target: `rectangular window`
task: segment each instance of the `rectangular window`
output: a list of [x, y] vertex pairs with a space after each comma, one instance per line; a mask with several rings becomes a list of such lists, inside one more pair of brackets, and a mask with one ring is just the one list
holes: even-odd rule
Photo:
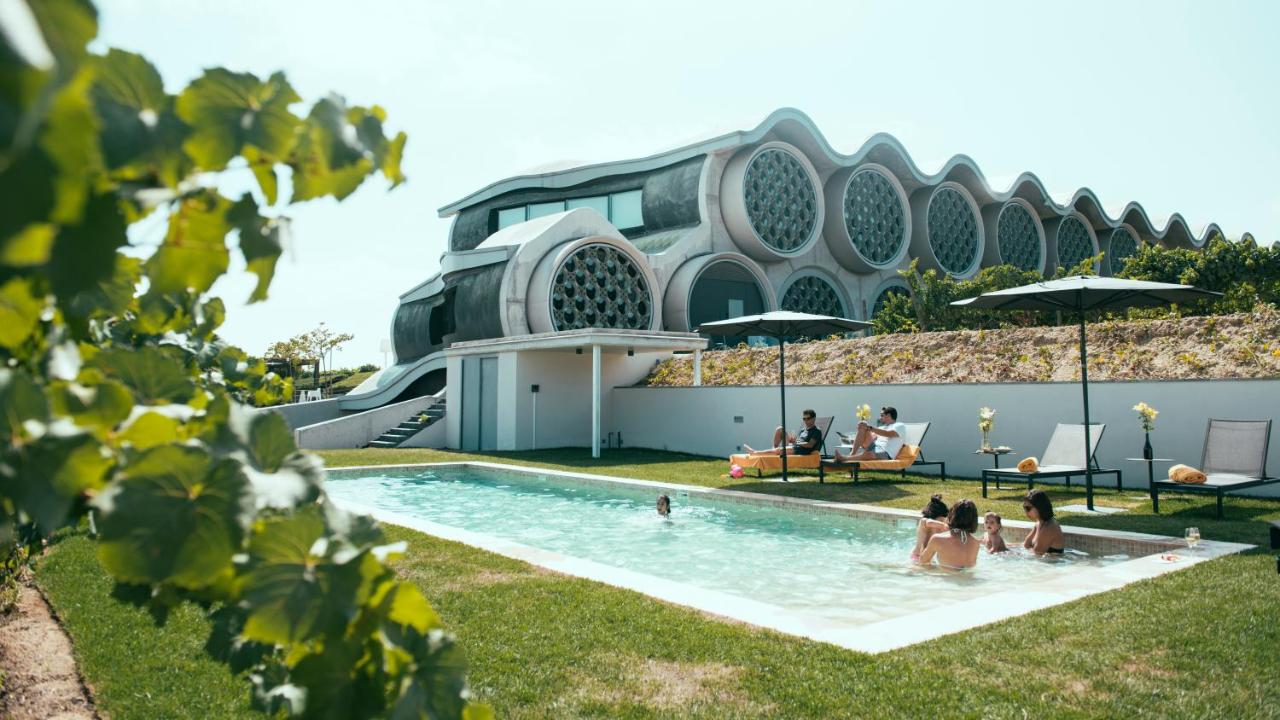
[[576, 198], [568, 200], [566, 204], [567, 208], [571, 210], [580, 207], [588, 207], [596, 210], [599, 214], [607, 219], [609, 218], [609, 196], [593, 196], [595, 197]]
[[641, 204], [641, 190], [610, 194], [610, 208], [609, 219], [614, 226], [620, 229], [628, 229], [643, 226], [643, 220]]
[[531, 219], [565, 211], [565, 204], [562, 200], [556, 202], [552, 202], [532, 204], [528, 205], [528, 219]]
[[731, 298], [728, 301], [728, 313], [725, 319], [741, 317], [745, 314], [745, 304], [743, 299]]
[[523, 205], [519, 207], [503, 209], [498, 211], [498, 230], [517, 223], [522, 222], [526, 219], [526, 209]]

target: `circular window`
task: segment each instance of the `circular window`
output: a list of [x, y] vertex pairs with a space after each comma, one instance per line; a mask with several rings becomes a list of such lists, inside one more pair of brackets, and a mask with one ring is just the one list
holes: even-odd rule
[[845, 310], [838, 291], [832, 284], [821, 277], [811, 275], [799, 278], [792, 283], [784, 294], [781, 303], [781, 309], [789, 311], [837, 317], [844, 317]]
[[1012, 265], [1022, 270], [1039, 270], [1041, 266], [1041, 241], [1036, 221], [1025, 207], [1019, 203], [1009, 202], [1001, 211], [997, 226], [997, 239], [1002, 263]]
[[874, 303], [871, 317], [873, 318], [881, 312], [888, 299], [894, 296], [905, 296], [909, 295], [908, 289], [902, 286], [894, 285], [884, 288], [877, 297]]
[[1071, 268], [1083, 262], [1094, 254], [1093, 242], [1088, 228], [1080, 219], [1074, 216], [1069, 216], [1062, 221], [1057, 230], [1057, 250], [1059, 267]]
[[762, 242], [774, 250], [785, 253], [799, 250], [812, 237], [818, 218], [818, 203], [816, 190], [805, 167], [798, 158], [783, 149], [769, 148], [752, 158], [746, 170], [743, 191], [747, 213], [751, 226]]
[[978, 225], [974, 212], [966, 198], [953, 187], [942, 187], [931, 196], [927, 216], [927, 230], [930, 247], [943, 270], [954, 275], [960, 275], [970, 270], [978, 256]]
[[860, 255], [872, 264], [882, 265], [895, 259], [906, 240], [905, 209], [893, 184], [882, 172], [872, 169], [862, 169], [851, 176], [844, 195], [843, 209], [844, 223], [854, 247]]
[[566, 258], [555, 274], [551, 292], [551, 310], [553, 325], [556, 331], [593, 328], [649, 329], [652, 318], [652, 298], [642, 271], [630, 257], [615, 247], [600, 243], [583, 245]]
[[1117, 228], [1111, 233], [1109, 247], [1109, 262], [1113, 274], [1121, 272], [1129, 259], [1138, 252], [1138, 241], [1132, 232], [1126, 228]]

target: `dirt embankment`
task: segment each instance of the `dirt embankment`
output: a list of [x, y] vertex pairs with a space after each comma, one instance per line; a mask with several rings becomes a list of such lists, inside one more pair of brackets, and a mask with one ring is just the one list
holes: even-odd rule
[[[884, 335], [850, 340], [829, 340], [787, 345], [787, 382], [797, 385], [1019, 382], [1069, 381], [1080, 379], [1077, 326]], [[1087, 335], [1090, 380], [1280, 378], [1280, 311], [1266, 306], [1252, 313], [1167, 320], [1112, 321], [1089, 324]], [[704, 385], [760, 385], [777, 383], [777, 348], [769, 347], [710, 351], [703, 354], [702, 381]], [[692, 385], [692, 357], [684, 356], [659, 363], [642, 384], [652, 386], [682, 386]]]

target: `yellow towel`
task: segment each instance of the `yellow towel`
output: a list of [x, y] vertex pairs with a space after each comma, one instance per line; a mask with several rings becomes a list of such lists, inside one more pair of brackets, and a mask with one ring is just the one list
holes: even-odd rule
[[1202, 484], [1206, 482], [1206, 475], [1199, 470], [1183, 464], [1178, 464], [1171, 467], [1168, 474], [1169, 478], [1175, 482], [1190, 484]]
[[1034, 457], [1028, 457], [1019, 462], [1017, 466], [1018, 472], [1025, 473], [1034, 473], [1038, 471], [1038, 460]]

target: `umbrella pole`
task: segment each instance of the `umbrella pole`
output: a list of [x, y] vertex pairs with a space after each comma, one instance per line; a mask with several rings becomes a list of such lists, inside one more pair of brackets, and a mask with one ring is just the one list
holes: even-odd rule
[[785, 399], [785, 339], [779, 335], [780, 379], [781, 415], [782, 422], [781, 425], [783, 431], [781, 455], [782, 459], [782, 478], [784, 482], [788, 482], [788, 464], [786, 422]]
[[1092, 465], [1091, 461], [1092, 457], [1088, 384], [1085, 313], [1082, 307], [1079, 311], [1079, 334], [1081, 373], [1083, 398], [1085, 446], [1086, 454], [1085, 458], [1087, 507], [1089, 511], [1094, 511]]

